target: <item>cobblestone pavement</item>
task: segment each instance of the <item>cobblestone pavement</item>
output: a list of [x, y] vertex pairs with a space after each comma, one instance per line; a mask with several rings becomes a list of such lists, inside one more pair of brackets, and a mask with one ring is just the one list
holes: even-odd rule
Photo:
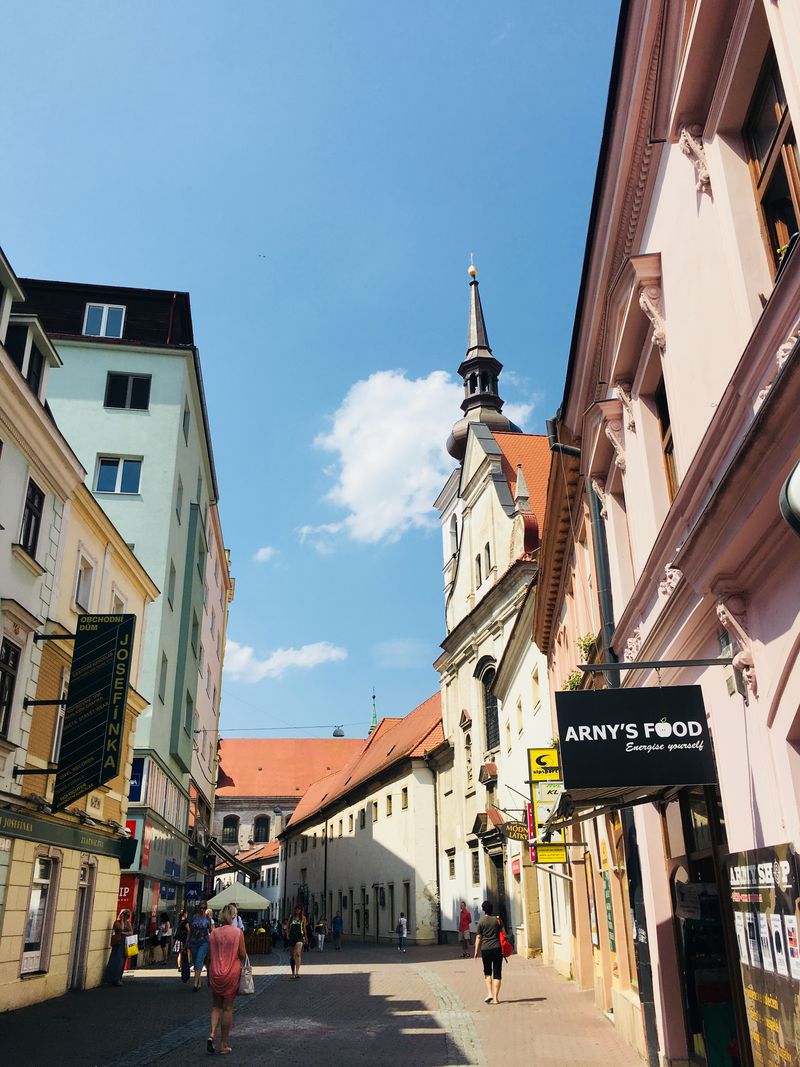
[[[392, 1067], [508, 1067], [508, 1063], [587, 1067], [614, 1063], [614, 1067], [641, 1067], [642, 1060], [618, 1038], [605, 1017], [594, 1009], [591, 997], [540, 963], [513, 958], [505, 970], [501, 1005], [486, 1005], [480, 963], [457, 958], [458, 948], [412, 948], [402, 956], [394, 947], [357, 944], [338, 952], [306, 953], [300, 981], [289, 979], [288, 957], [282, 952], [255, 960], [256, 995], [238, 998], [231, 1041], [231, 1063], [254, 1064], [276, 1061], [283, 1067], [373, 1067], [380, 1063]], [[33, 1007], [0, 1015], [0, 1045], [3, 1063], [33, 1067], [128, 1067], [165, 1062], [180, 1067], [205, 1059], [209, 998], [205, 988], [197, 995], [181, 983], [174, 969], [153, 967], [129, 974], [121, 989], [105, 988], [65, 996]]]

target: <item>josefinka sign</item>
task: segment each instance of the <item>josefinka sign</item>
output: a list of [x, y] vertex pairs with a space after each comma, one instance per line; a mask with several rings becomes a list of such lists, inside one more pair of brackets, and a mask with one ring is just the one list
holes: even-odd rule
[[568, 691], [555, 694], [564, 790], [620, 786], [639, 787], [664, 787], [715, 783], [717, 778], [701, 687], [697, 686], [674, 686], [670, 687]]

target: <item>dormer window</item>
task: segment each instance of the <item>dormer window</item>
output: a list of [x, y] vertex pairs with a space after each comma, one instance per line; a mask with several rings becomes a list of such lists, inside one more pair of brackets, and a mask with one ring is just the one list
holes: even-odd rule
[[[39, 324], [32, 317], [22, 321], [11, 321], [8, 326], [5, 347], [7, 353], [28, 384], [32, 391], [40, 400], [47, 359], [41, 348], [47, 349], [47, 341]], [[51, 359], [58, 359], [52, 350], [50, 354]]]
[[83, 329], [83, 335], [97, 337], [122, 338], [126, 308], [124, 306], [88, 303], [86, 307]]

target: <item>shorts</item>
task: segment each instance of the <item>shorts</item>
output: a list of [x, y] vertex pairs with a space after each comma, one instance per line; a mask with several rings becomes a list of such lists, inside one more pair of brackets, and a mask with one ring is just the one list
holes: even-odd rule
[[484, 975], [488, 977], [491, 976], [493, 979], [500, 980], [502, 976], [502, 966], [503, 960], [502, 951], [500, 947], [481, 952], [484, 971]]
[[470, 938], [470, 930], [459, 931], [458, 937], [459, 941], [469, 942]]
[[195, 972], [197, 975], [202, 971], [208, 951], [208, 941], [196, 943], [190, 943], [189, 947]]

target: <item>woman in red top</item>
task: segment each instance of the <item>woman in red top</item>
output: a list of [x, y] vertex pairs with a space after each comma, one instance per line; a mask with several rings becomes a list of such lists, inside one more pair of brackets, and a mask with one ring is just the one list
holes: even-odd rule
[[239, 910], [230, 903], [220, 912], [220, 925], [211, 931], [209, 937], [208, 960], [208, 981], [212, 996], [211, 1031], [207, 1041], [207, 1052], [215, 1053], [214, 1041], [217, 1028], [221, 1020], [221, 1055], [230, 1053], [229, 1039], [235, 998], [238, 993], [241, 971], [241, 964], [247, 957], [243, 931], [233, 924]]
[[467, 958], [471, 955], [470, 942], [471, 915], [467, 907], [465, 902], [462, 901], [459, 916], [459, 940], [462, 946], [461, 958]]

